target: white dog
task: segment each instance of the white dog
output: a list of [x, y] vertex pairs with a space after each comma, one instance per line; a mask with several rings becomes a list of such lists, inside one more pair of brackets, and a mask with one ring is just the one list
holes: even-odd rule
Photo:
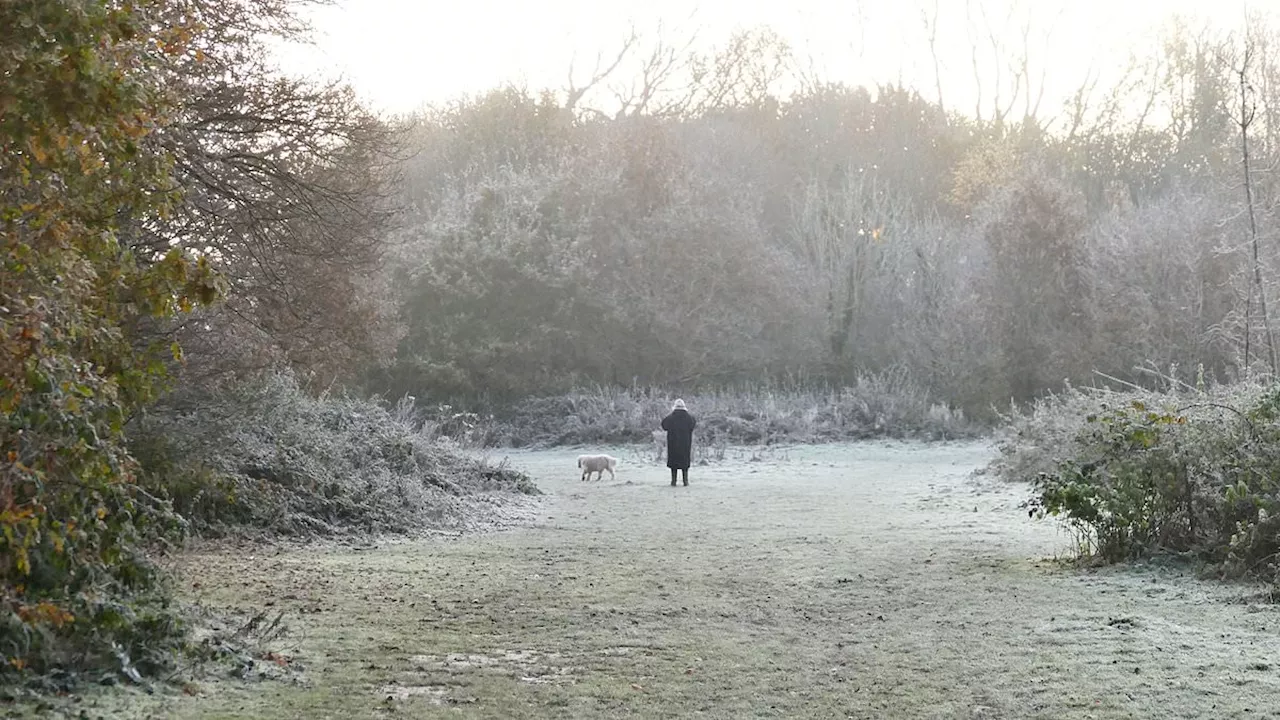
[[591, 473], [597, 473], [597, 481], [601, 480], [604, 471], [608, 471], [611, 476], [611, 480], [615, 479], [614, 468], [616, 467], [618, 460], [612, 456], [606, 455], [582, 455], [577, 457], [578, 467], [583, 469], [581, 481], [586, 481]]

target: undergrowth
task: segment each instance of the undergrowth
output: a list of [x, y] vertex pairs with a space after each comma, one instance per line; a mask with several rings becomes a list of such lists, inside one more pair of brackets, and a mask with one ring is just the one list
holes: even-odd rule
[[301, 390], [291, 375], [279, 374], [240, 384], [218, 395], [174, 397], [158, 411], [136, 419], [130, 434], [132, 450], [143, 464], [142, 484], [169, 498], [197, 532], [208, 535], [254, 529], [276, 534], [303, 535], [361, 532], [406, 532], [457, 526], [476, 510], [466, 501], [475, 497], [500, 498], [539, 492], [527, 476], [504, 465], [495, 465], [430, 430], [414, 424], [406, 407], [388, 409], [373, 401], [342, 396], [312, 397]]
[[[853, 385], [837, 389], [774, 388], [732, 389], [681, 394], [698, 420], [698, 443], [710, 445], [743, 445], [828, 442], [874, 438], [945, 440], [978, 436], [986, 429], [964, 417], [963, 413], [931, 398], [926, 390], [901, 373], [882, 373], [860, 377]], [[487, 446], [562, 446], [648, 442], [677, 395], [658, 388], [585, 388], [560, 396], [530, 398], [487, 418], [457, 413], [448, 408], [436, 413], [432, 422], [436, 433], [457, 434]]]
[[[182, 607], [172, 594], [172, 581], [153, 558], [165, 546], [190, 535], [307, 536], [357, 533], [401, 533], [480, 526], [519, 496], [539, 493], [526, 475], [482, 457], [412, 422], [407, 405], [388, 409], [372, 401], [341, 397], [314, 397], [304, 392], [290, 375], [277, 373], [210, 393], [186, 389], [132, 418], [126, 429], [129, 457], [136, 462], [136, 484], [113, 495], [95, 494], [99, 532], [134, 532], [103, 561], [115, 574], [92, 578], [96, 586], [116, 589], [77, 597], [74, 617], [49, 601], [0, 617], [0, 637], [22, 639], [6, 650], [11, 659], [0, 673], [0, 696], [11, 700], [70, 692], [84, 682], [146, 684], [188, 672], [193, 665], [223, 667], [236, 676], [270, 676], [291, 670], [285, 657], [258, 648], [263, 634], [278, 635], [281, 619], [251, 618], [239, 625], [224, 618], [196, 617], [201, 608]], [[33, 560], [29, 583], [43, 580], [51, 569]], [[69, 529], [62, 535], [50, 534], [46, 543], [70, 545], [77, 536]], [[156, 524], [162, 518], [169, 524], [142, 535], [142, 519]], [[133, 524], [116, 521], [132, 516]]]
[[1075, 535], [1080, 556], [1102, 562], [1118, 562], [1159, 555], [1176, 555], [1194, 560], [1222, 576], [1259, 579], [1280, 587], [1280, 386], [1240, 384], [1201, 389], [1182, 386], [1161, 391], [1070, 390], [1011, 417], [1010, 429], [993, 469], [1004, 479], [1030, 481], [1035, 492], [1027, 507], [1034, 516], [1060, 518]]

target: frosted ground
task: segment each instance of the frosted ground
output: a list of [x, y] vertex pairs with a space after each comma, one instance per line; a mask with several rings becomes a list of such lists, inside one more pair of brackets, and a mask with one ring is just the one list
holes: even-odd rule
[[[861, 443], [758, 451], [731, 448], [717, 465], [694, 467], [690, 487], [670, 488], [666, 469], [638, 449], [612, 449], [622, 459], [616, 480], [581, 484], [574, 459], [581, 449], [510, 452], [510, 463], [531, 473], [548, 496], [506, 517], [506, 527], [450, 537], [349, 546], [278, 547], [254, 553], [210, 547], [184, 557], [179, 570], [188, 594], [218, 608], [272, 607], [284, 611], [292, 633], [278, 643], [286, 671], [278, 681], [203, 680], [174, 693], [124, 697], [137, 717], [448, 717], [452, 718], [559, 717], [1275, 718], [1274, 698], [1280, 697], [1280, 615], [1249, 586], [1221, 586], [1170, 568], [1075, 570], [1053, 559], [1067, 553], [1071, 540], [1050, 521], [1033, 522], [1019, 506], [1027, 491], [974, 474], [994, 453], [986, 444]], [[88, 709], [114, 716], [121, 697]]]

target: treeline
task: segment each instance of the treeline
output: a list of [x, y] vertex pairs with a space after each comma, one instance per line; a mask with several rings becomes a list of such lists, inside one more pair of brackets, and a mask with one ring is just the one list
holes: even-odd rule
[[[366, 376], [373, 391], [498, 404], [531, 394], [555, 394], [586, 383], [673, 388], [712, 387], [776, 380], [839, 386], [864, 373], [903, 369], [942, 400], [977, 415], [1075, 383], [1147, 383], [1152, 371], [1196, 373], [1224, 381], [1270, 363], [1261, 304], [1276, 293], [1270, 271], [1256, 284], [1241, 160], [1245, 136], [1254, 170], [1275, 164], [1280, 85], [1270, 31], [1259, 26], [1246, 39], [1176, 26], [1114, 89], [1083, 86], [1071, 105], [1052, 115], [1000, 113], [977, 119], [900, 85], [861, 88], [811, 82], [784, 98], [778, 92], [789, 50], [767, 31], [740, 35], [721, 51], [687, 59], [700, 72], [678, 85], [660, 73], [609, 114], [584, 108], [582, 87], [560, 94], [501, 89], [414, 117], [400, 192], [407, 212], [389, 272], [403, 332], [393, 361]], [[1261, 268], [1272, 267], [1276, 254], [1275, 177], [1257, 171], [1250, 178]]]

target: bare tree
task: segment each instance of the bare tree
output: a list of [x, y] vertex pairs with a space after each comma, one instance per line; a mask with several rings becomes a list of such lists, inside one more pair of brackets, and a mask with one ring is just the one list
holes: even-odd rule
[[[1036, 45], [1047, 45], [1066, 6], [1060, 6], [1057, 13], [1044, 22], [1042, 32], [1037, 31], [1039, 13], [1033, 14], [1029, 11], [1018, 21], [1019, 4], [1011, 3], [1002, 19], [995, 23], [984, 0], [965, 0], [966, 30], [970, 46], [970, 59], [975, 91], [974, 117], [981, 123], [986, 122], [997, 128], [1005, 127], [1021, 102], [1023, 124], [1039, 124], [1039, 114], [1046, 90], [1048, 64], [1042, 64], [1037, 75], [1033, 72], [1032, 35], [1038, 35]], [[936, 2], [932, 20], [926, 15], [925, 23], [930, 50], [934, 58], [936, 84], [940, 84], [935, 39], [938, 23]], [[941, 87], [937, 95], [941, 102]]]
[[603, 55], [598, 53], [590, 79], [581, 86], [577, 85], [575, 80], [574, 63], [570, 63], [564, 108], [568, 111], [573, 112], [582, 98], [600, 83], [608, 78], [617, 70], [639, 41], [638, 33], [633, 27], [628, 35], [622, 42], [612, 60], [607, 65], [603, 64]]
[[660, 25], [656, 33], [656, 39], [649, 53], [643, 57], [637, 76], [624, 83], [617, 83], [611, 88], [619, 109], [614, 114], [615, 118], [647, 114], [662, 115], [679, 114], [687, 103], [688, 89], [679, 87], [681, 76], [688, 68], [692, 48], [697, 39], [697, 33], [692, 33], [681, 42], [669, 42]]
[[937, 106], [945, 113], [945, 107], [941, 77], [941, 63], [937, 45], [937, 40], [939, 20], [939, 0], [934, 0], [931, 13], [922, 9], [921, 14], [927, 41], [933, 65]]
[[377, 301], [376, 277], [394, 215], [390, 186], [397, 180], [397, 130], [362, 107], [349, 87], [335, 83], [320, 84], [279, 75], [257, 39], [265, 35], [293, 39], [302, 31], [289, 0], [212, 0], [199, 6], [209, 41], [237, 50], [220, 54], [193, 52], [172, 67], [168, 81], [179, 104], [171, 123], [150, 138], [171, 155], [184, 199], [168, 217], [132, 229], [127, 238], [134, 250], [149, 255], [178, 244], [202, 252], [229, 281], [227, 302], [175, 332], [189, 350], [188, 377], [226, 375], [282, 364], [317, 373], [319, 383], [350, 373], [388, 350], [394, 339], [392, 308]]
[[[609, 78], [615, 78], [609, 87], [617, 108], [610, 114], [595, 108], [585, 108], [597, 116], [617, 119], [640, 116], [663, 117], [691, 117], [726, 108], [756, 107], [773, 97], [776, 84], [790, 72], [797, 72], [790, 46], [776, 33], [766, 28], [735, 32], [724, 46], [704, 52], [694, 50], [698, 37], [695, 32], [674, 41], [664, 35], [661, 26], [648, 52], [639, 53], [639, 37], [633, 32], [609, 64], [599, 60], [590, 80], [580, 87], [571, 78], [567, 92], [569, 109], [576, 109], [585, 94]], [[638, 67], [629, 79], [618, 78], [627, 57], [638, 57]]]
[[1269, 321], [1266, 289], [1263, 282], [1262, 263], [1260, 259], [1258, 231], [1254, 205], [1254, 197], [1250, 166], [1249, 131], [1256, 118], [1256, 107], [1252, 100], [1253, 90], [1248, 79], [1255, 49], [1251, 38], [1246, 37], [1240, 64], [1233, 67], [1233, 73], [1239, 80], [1239, 111], [1234, 120], [1240, 132], [1241, 160], [1246, 213], [1248, 221], [1248, 239], [1251, 251], [1252, 281], [1246, 300], [1244, 361], [1246, 374], [1249, 369], [1251, 354], [1251, 336], [1252, 304], [1255, 290], [1259, 301], [1260, 319], [1267, 345], [1270, 374], [1275, 375], [1277, 368], [1276, 348]]
[[968, 34], [970, 43], [970, 54], [971, 64], [975, 86], [975, 94], [974, 117], [979, 123], [983, 123], [983, 75], [979, 58], [978, 44], [974, 36], [976, 28], [973, 17], [972, 6], [972, 0], [965, 0], [966, 16], [966, 30]]

